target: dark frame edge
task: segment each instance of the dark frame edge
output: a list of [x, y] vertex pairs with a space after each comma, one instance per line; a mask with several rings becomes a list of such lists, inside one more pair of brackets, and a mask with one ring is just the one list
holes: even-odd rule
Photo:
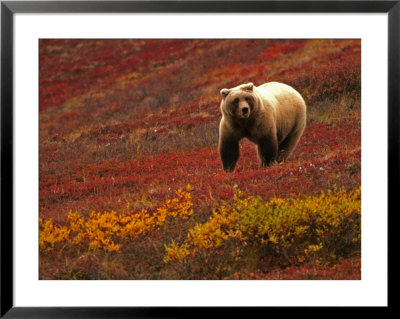
[[3, 3], [1, 3], [1, 187], [1, 208], [0, 223], [1, 231], [0, 248], [1, 252], [0, 263], [1, 274], [0, 283], [0, 294], [1, 299], [0, 312], [1, 317], [13, 307], [13, 246], [9, 244], [13, 242], [13, 12]]
[[264, 1], [256, 0], [216, 1], [208, 0], [176, 1], [123, 1], [119, 0], [113, 1], [84, 1], [4, 1], [12, 12], [31, 13], [54, 13], [58, 12], [69, 13], [116, 13], [133, 12], [142, 13], [147, 12], [160, 13], [190, 13], [194, 12], [213, 13], [230, 13], [234, 12], [255, 13], [259, 12], [290, 13], [321, 13], [326, 12], [339, 13], [360, 12], [364, 13], [371, 12], [388, 12], [392, 6], [396, 4], [397, 0], [372, 0], [366, 1], [354, 0], [338, 1], [326, 0], [322, 1], [308, 0], [270, 0]]
[[[394, 241], [393, 231], [390, 232], [389, 226], [394, 224], [389, 222], [395, 212], [399, 211], [398, 198], [400, 186], [400, 173], [399, 169], [400, 157], [400, 128], [399, 124], [400, 114], [400, 53], [400, 38], [399, 34], [400, 26], [400, 1], [389, 11], [388, 22], [388, 216], [388, 251], [389, 252], [390, 243]], [[388, 296], [388, 305], [395, 303], [392, 297]], [[390, 258], [388, 253], [388, 275], [389, 273]], [[389, 285], [389, 279], [387, 283]]]

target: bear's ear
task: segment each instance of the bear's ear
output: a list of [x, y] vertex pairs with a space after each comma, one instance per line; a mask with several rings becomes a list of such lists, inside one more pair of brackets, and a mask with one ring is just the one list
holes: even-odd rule
[[220, 93], [222, 97], [223, 98], [224, 98], [229, 94], [230, 90], [225, 88], [221, 90]]
[[244, 90], [251, 91], [253, 90], [254, 84], [251, 82], [248, 83], [242, 86], [243, 91]]

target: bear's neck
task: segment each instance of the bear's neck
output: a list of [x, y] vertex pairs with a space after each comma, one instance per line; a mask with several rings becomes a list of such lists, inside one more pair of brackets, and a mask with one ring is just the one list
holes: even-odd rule
[[242, 129], [250, 128], [253, 124], [253, 117], [250, 116], [249, 118], [243, 118], [235, 119], [232, 123], [234, 127]]

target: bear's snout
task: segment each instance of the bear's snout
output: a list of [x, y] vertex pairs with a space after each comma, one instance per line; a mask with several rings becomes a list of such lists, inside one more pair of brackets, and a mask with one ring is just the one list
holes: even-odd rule
[[242, 107], [241, 109], [243, 118], [244, 117], [248, 117], [249, 115], [249, 107], [245, 106], [247, 107]]

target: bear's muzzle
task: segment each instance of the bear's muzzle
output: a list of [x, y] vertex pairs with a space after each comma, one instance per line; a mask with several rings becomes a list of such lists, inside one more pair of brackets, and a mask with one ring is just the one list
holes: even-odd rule
[[241, 114], [243, 118], [248, 118], [249, 116], [249, 107], [245, 106], [247, 107], [243, 107], [242, 106], [241, 111], [242, 114]]

